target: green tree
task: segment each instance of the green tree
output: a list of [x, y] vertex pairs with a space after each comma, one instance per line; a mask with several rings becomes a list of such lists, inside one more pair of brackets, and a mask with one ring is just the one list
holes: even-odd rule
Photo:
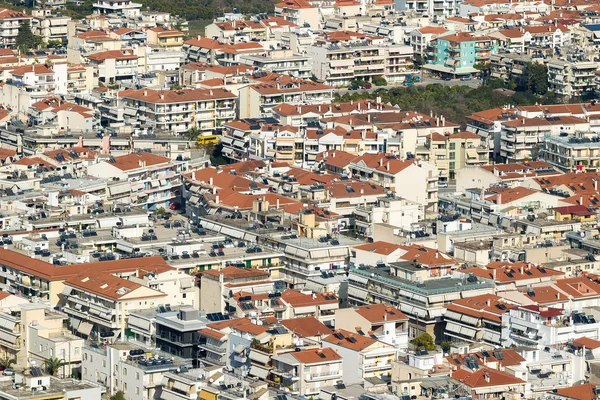
[[8, 356], [4, 356], [6, 357], [0, 358], [0, 366], [4, 368], [5, 369], [11, 368], [12, 365], [16, 363], [16, 360]]
[[482, 76], [484, 84], [489, 79], [491, 72], [491, 64], [489, 63], [481, 63], [481, 62], [473, 65], [473, 69], [474, 68], [480, 71], [480, 73]]
[[126, 399], [125, 395], [123, 391], [120, 390], [115, 393], [115, 394], [110, 397], [110, 400], [126, 400]]
[[415, 69], [419, 69], [425, 64], [425, 60], [423, 56], [418, 54], [414, 57], [413, 63]]
[[433, 337], [429, 334], [428, 333], [424, 333], [419, 336], [415, 337], [412, 342], [416, 349], [424, 349], [430, 351], [436, 350], [436, 345], [435, 345]]
[[522, 88], [534, 94], [539, 95], [545, 95], [548, 91], [548, 75], [547, 68], [544, 64], [535, 62], [531, 62], [526, 65], [523, 71], [523, 75], [522, 84], [526, 87]]
[[201, 134], [202, 134], [201, 130], [196, 127], [191, 128], [191, 129], [184, 133], [184, 136], [190, 141], [196, 142]]
[[452, 342], [450, 341], [445, 341], [447, 340], [440, 342], [440, 346], [444, 352], [449, 352], [450, 349], [452, 345]]
[[30, 24], [29, 20], [23, 20], [20, 25], [18, 30], [18, 34], [16, 38], [16, 46], [18, 50], [24, 53], [35, 47], [38, 42], [33, 33]]
[[165, 208], [163, 207], [158, 208], [155, 212], [156, 216], [160, 217], [161, 216], [165, 214], [166, 212]]
[[63, 359], [53, 358], [49, 358], [43, 362], [44, 367], [45, 365], [46, 372], [52, 376], [55, 376], [60, 368], [65, 365], [66, 365], [66, 363]]
[[385, 78], [381, 76], [378, 76], [373, 78], [372, 83], [377, 86], [387, 86], [388, 83]]

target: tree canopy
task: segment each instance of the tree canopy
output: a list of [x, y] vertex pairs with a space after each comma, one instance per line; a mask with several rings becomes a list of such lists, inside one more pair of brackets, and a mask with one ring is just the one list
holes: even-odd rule
[[408, 87], [394, 87], [390, 89], [379, 89], [373, 92], [349, 92], [336, 98], [335, 102], [346, 102], [352, 100], [381, 98], [382, 102], [397, 105], [403, 110], [414, 110], [424, 114], [443, 115], [448, 121], [464, 125], [469, 115], [473, 113], [509, 104], [522, 105], [532, 105], [538, 102], [545, 104], [553, 104], [558, 101], [552, 96], [541, 97], [528, 92], [518, 92], [504, 90], [504, 82], [492, 80], [485, 85], [474, 89], [464, 85], [447, 86], [439, 84], [421, 85], [415, 85]]
[[429, 351], [433, 351], [437, 349], [436, 345], [435, 345], [433, 337], [429, 334], [428, 333], [424, 333], [419, 336], [415, 337], [412, 342], [416, 349], [424, 349]]
[[525, 85], [522, 89], [530, 91], [535, 94], [541, 95], [545, 95], [548, 91], [548, 75], [547, 68], [544, 64], [535, 62], [533, 63], [528, 63], [523, 70], [523, 74], [522, 85]]
[[115, 394], [110, 397], [110, 400], [126, 400], [126, 399], [125, 395], [123, 391], [120, 390], [115, 393]]
[[17, 49], [24, 53], [35, 47], [39, 43], [39, 39], [36, 39], [36, 36], [32, 32], [29, 20], [23, 20], [20, 25], [18, 30], [18, 34], [16, 38], [16, 45]]
[[47, 373], [52, 376], [55, 376], [60, 368], [66, 364], [63, 359], [55, 358], [50, 358], [46, 360], [43, 362], [44, 365]]

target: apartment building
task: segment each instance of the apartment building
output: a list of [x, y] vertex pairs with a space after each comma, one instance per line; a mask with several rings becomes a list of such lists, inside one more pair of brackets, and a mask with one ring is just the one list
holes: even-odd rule
[[515, 308], [503, 315], [502, 337], [507, 338], [508, 345], [538, 346], [542, 343], [547, 346], [552, 346], [582, 338], [600, 339], [600, 322], [595, 319], [593, 315], [589, 315], [582, 311], [565, 312], [565, 309], [541, 305], [527, 305]]
[[444, 135], [437, 133], [430, 134], [425, 145], [416, 149], [416, 157], [433, 165], [439, 170], [439, 179], [442, 181], [456, 179], [456, 171], [468, 166], [479, 166], [488, 164], [489, 160], [488, 148], [484, 141], [483, 145], [481, 136], [471, 132], [466, 131], [457, 133]]
[[132, 50], [108, 50], [96, 53], [83, 55], [85, 60], [94, 67], [99, 81], [105, 84], [114, 84], [123, 81], [132, 81], [138, 75], [138, 60], [139, 56]]
[[319, 29], [321, 26], [321, 18], [319, 8], [311, 6], [311, 3], [305, 0], [286, 0], [275, 4], [274, 9], [274, 13], [276, 17], [281, 17], [290, 22], [298, 26], [308, 26], [313, 29]]
[[274, 381], [279, 382], [282, 387], [287, 387], [292, 394], [297, 394], [301, 396], [309, 396], [319, 394], [322, 387], [332, 386], [339, 380], [343, 380], [344, 376], [343, 361], [341, 355], [331, 348], [303, 350], [281, 354], [272, 357], [272, 361], [273, 367], [270, 372]]
[[578, 97], [587, 95], [595, 92], [597, 87], [596, 76], [596, 71], [600, 65], [600, 63], [595, 61], [571, 61], [561, 60], [553, 58], [547, 62], [549, 91], [550, 89], [556, 94], [565, 98]]
[[322, 345], [323, 349], [332, 349], [342, 357], [342, 363], [344, 382], [361, 383], [366, 379], [372, 377], [383, 378], [383, 379], [391, 377], [391, 373], [392, 363], [397, 359], [399, 350], [392, 345], [378, 340], [363, 332], [362, 334], [348, 331], [341, 329], [336, 329], [332, 334], [323, 338]]
[[169, 158], [146, 152], [137, 152], [115, 157], [111, 157], [107, 160], [88, 166], [88, 173], [107, 179], [120, 182], [109, 187], [109, 198], [123, 204], [134, 204], [150, 210], [154, 210], [161, 207], [168, 208], [171, 201], [177, 197], [181, 187], [180, 174], [182, 170], [182, 164]]
[[32, 14], [34, 18], [31, 27], [32, 31], [35, 35], [40, 36], [45, 43], [52, 42], [66, 43], [68, 36], [68, 24], [71, 19], [71, 17], [58, 14], [54, 15], [47, 10], [33, 10]]
[[[379, 198], [375, 204], [359, 204], [353, 214], [355, 224], [354, 229], [359, 235], [372, 238], [376, 235], [380, 238], [391, 241], [395, 239], [394, 231], [398, 228], [404, 231], [409, 232], [413, 230], [413, 226], [421, 221], [425, 218], [424, 206], [392, 194], [388, 194]], [[394, 228], [390, 231], [389, 226]]]
[[114, 14], [121, 15], [127, 17], [137, 17], [140, 15], [140, 11], [143, 5], [139, 3], [135, 3], [131, 0], [99, 0], [93, 4], [93, 7], [97, 13], [102, 14]]
[[4, 47], [11, 47], [15, 45], [19, 29], [19, 27], [23, 21], [28, 20], [31, 24], [33, 17], [22, 12], [17, 11], [4, 8], [0, 8], [0, 44]]
[[492, 54], [490, 58], [490, 73], [493, 78], [500, 79], [507, 83], [513, 82], [519, 85], [523, 84], [522, 80], [524, 68], [531, 62], [541, 62], [542, 60], [525, 54], [505, 53], [498, 53], [496, 54]]
[[198, 361], [200, 357], [200, 351], [199, 347], [200, 339], [198, 331], [204, 328], [209, 321], [205, 318], [202, 318], [199, 311], [191, 306], [178, 308], [178, 310], [173, 310], [170, 305], [169, 308], [160, 309], [155, 319], [156, 333], [155, 339], [157, 348], [165, 352], [182, 358], [188, 360], [193, 366], [198, 366]]
[[441, 35], [445, 34], [449, 32], [445, 27], [439, 26], [426, 26], [421, 28], [416, 29], [410, 32], [410, 44], [413, 49], [415, 54], [425, 58], [429, 46], [431, 41], [435, 38]]
[[518, 304], [496, 295], [488, 294], [457, 300], [446, 306], [446, 310], [444, 314], [444, 321], [446, 322], [445, 333], [450, 340], [460, 343], [466, 342], [471, 343], [479, 343], [483, 342], [493, 346], [502, 346], [502, 319], [503, 315], [513, 309], [517, 308]]
[[164, 49], [176, 50], [181, 50], [184, 42], [184, 33], [177, 30], [176, 29], [166, 28], [163, 26], [157, 26], [146, 31], [147, 37], [147, 44], [152, 47], [156, 47]]
[[406, 10], [414, 12], [418, 15], [438, 16], [439, 17], [457, 15], [458, 13], [460, 2], [455, 0], [407, 0], [405, 4]]
[[236, 108], [235, 95], [225, 89], [192, 89], [170, 90], [154, 90], [145, 88], [120, 91], [119, 95], [127, 114], [136, 117], [139, 121], [155, 128], [156, 130], [181, 134], [193, 128], [197, 128], [202, 131], [202, 140], [207, 141], [215, 141], [214, 130], [227, 122], [236, 119]]
[[[385, 272], [381, 269], [370, 267], [350, 268], [349, 275], [348, 302], [353, 305], [366, 305], [380, 303], [388, 304], [398, 308], [409, 317], [408, 332], [410, 339], [426, 332], [441, 340], [444, 334], [444, 326], [442, 318], [446, 305], [455, 300], [486, 294], [494, 287], [493, 281], [486, 279], [474, 279], [446, 277], [445, 279], [423, 279], [414, 281]], [[413, 268], [414, 272], [420, 268]], [[406, 267], [402, 271], [407, 271]]]
[[476, 36], [472, 34], [463, 32], [454, 34], [442, 35], [432, 40], [427, 52], [428, 63], [423, 67], [433, 72], [436, 72], [444, 76], [468, 76], [476, 74], [478, 70], [474, 68], [474, 64], [489, 63], [491, 55], [499, 50], [495, 39], [485, 36]]
[[407, 350], [409, 341], [408, 336], [408, 317], [397, 308], [383, 304], [373, 304], [350, 308], [338, 309], [335, 313], [335, 325], [336, 329], [342, 329], [349, 332], [356, 332], [358, 335], [365, 332], [372, 337], [385, 343], [390, 344], [403, 351]]
[[288, 75], [282, 75], [264, 72], [257, 72], [252, 77], [260, 83], [239, 88], [239, 118], [260, 118], [272, 116], [271, 109], [283, 103], [294, 104], [326, 104], [332, 102], [333, 96], [334, 88], [328, 85], [315, 82], [308, 80], [294, 78]]
[[261, 71], [266, 71], [278, 74], [290, 74], [297, 78], [304, 79], [308, 79], [312, 76], [310, 56], [295, 53], [294, 51], [287, 49], [277, 49], [268, 51], [263, 55], [255, 54], [241, 55], [239, 59], [239, 64], [249, 66]]
[[82, 380], [99, 384], [107, 388], [107, 394], [112, 395], [118, 391], [122, 391], [128, 400], [151, 400], [159, 397], [162, 387], [163, 377], [169, 372], [174, 373], [183, 368], [192, 368], [192, 364], [178, 357], [174, 357], [169, 354], [126, 342], [119, 342], [102, 346], [91, 344], [83, 348], [82, 375]]
[[198, 330], [198, 346], [199, 350], [198, 357], [208, 364], [221, 366], [225, 365], [228, 357], [227, 352], [228, 348], [227, 344], [228, 334], [216, 329], [207, 327]]
[[579, 135], [572, 135], [546, 136], [544, 144], [540, 146], [540, 151], [539, 158], [565, 172], [598, 171], [600, 167], [600, 142], [598, 142], [596, 135], [589, 134], [589, 135], [581, 134]]
[[589, 131], [590, 125], [588, 121], [579, 117], [567, 116], [550, 116], [546, 118], [532, 118], [520, 117], [516, 119], [501, 122], [500, 151], [500, 156], [508, 162], [518, 162], [530, 159], [539, 153], [539, 146], [544, 142], [546, 137], [585, 131]]
[[[346, 158], [341, 152], [331, 151], [323, 153], [322, 163], [327, 167], [329, 164], [338, 165], [336, 172], [358, 179], [367, 180], [371, 182], [396, 191], [399, 196], [425, 206], [425, 212], [437, 210], [437, 185], [439, 174], [436, 167], [428, 163], [411, 159], [402, 160], [379, 153], [375, 154], [364, 154], [362, 156]], [[404, 187], [411, 187], [410, 191], [401, 189]], [[339, 155], [341, 164], [336, 159]]]
[[156, 308], [166, 295], [159, 291], [107, 273], [89, 270], [70, 279], [64, 281], [65, 289], [63, 293], [65, 299], [63, 311], [72, 318], [73, 328], [82, 335], [99, 340], [114, 340], [119, 337], [124, 337], [129, 310], [134, 309]]
[[407, 72], [412, 70], [413, 63], [412, 59], [413, 51], [409, 46], [395, 45], [385, 42], [383, 38], [377, 37], [372, 37], [362, 33], [345, 31], [325, 32], [317, 39], [315, 43], [307, 48], [308, 55], [313, 59], [312, 72], [317, 78], [323, 80], [326, 84], [337, 87], [346, 87], [354, 80], [372, 81], [375, 77], [382, 77], [391, 82], [403, 81]]
[[2, 300], [2, 310], [0, 314], [0, 321], [2, 325], [0, 329], [0, 352], [6, 357], [15, 360], [15, 368], [28, 368], [32, 359], [41, 365], [46, 359], [58, 357], [66, 362], [58, 372], [57, 376], [70, 377], [72, 371], [81, 366], [83, 339], [71, 334], [63, 324], [68, 318], [63, 314], [53, 311], [44, 304], [33, 304], [24, 299], [6, 294]]
[[302, 290], [302, 291], [287, 289], [281, 293], [279, 300], [285, 308], [283, 312], [283, 318], [286, 319], [307, 317], [311, 316], [316, 318], [327, 326], [332, 326], [335, 314], [335, 310], [339, 309], [339, 300], [335, 294], [331, 293], [313, 293], [309, 290]]
[[223, 268], [219, 271], [213, 270], [204, 271], [201, 278], [201, 307], [208, 312], [224, 312], [226, 305], [226, 299], [229, 299], [230, 290], [233, 294], [233, 292], [243, 291], [255, 293], [266, 293], [273, 288], [273, 283], [270, 279], [268, 272], [252, 268], [244, 269], [231, 266]]

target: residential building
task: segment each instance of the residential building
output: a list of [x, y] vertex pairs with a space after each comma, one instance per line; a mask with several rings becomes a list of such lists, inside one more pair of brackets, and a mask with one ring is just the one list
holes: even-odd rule
[[189, 307], [182, 307], [177, 310], [169, 310], [165, 308], [164, 312], [159, 312], [155, 317], [156, 335], [155, 341], [157, 347], [163, 351], [190, 361], [191, 365], [198, 366], [200, 356], [199, 349], [200, 339], [198, 331], [206, 327], [208, 320], [201, 318], [199, 310]]
[[529, 162], [506, 164], [498, 164], [486, 166], [474, 167], [467, 167], [457, 171], [456, 176], [457, 191], [462, 192], [467, 189], [477, 188], [480, 189], [486, 189], [492, 186], [514, 186], [518, 185], [529, 177], [551, 178], [563, 174], [551, 164], [544, 161], [531, 161]]
[[0, 8], [0, 44], [6, 47], [13, 47], [16, 43], [16, 39], [18, 35], [19, 27], [23, 21], [28, 20], [31, 24], [33, 17], [22, 12], [17, 11], [5, 8]]
[[139, 3], [135, 3], [130, 0], [97, 0], [99, 1], [93, 4], [94, 9], [100, 14], [118, 14], [123, 15], [127, 17], [137, 17], [140, 15], [140, 11], [143, 5]]
[[65, 301], [63, 309], [72, 319], [72, 328], [76, 330], [81, 334], [99, 340], [112, 340], [125, 336], [126, 323], [130, 309], [157, 308], [165, 295], [158, 291], [110, 274], [101, 272], [88, 270], [87, 272], [78, 275], [65, 281]]
[[273, 283], [270, 279], [269, 272], [251, 268], [245, 269], [230, 266], [219, 270], [212, 270], [204, 271], [201, 278], [201, 295], [200, 306], [209, 313], [220, 312], [225, 312], [226, 301], [234, 292], [243, 291], [254, 293], [268, 293], [273, 287]]
[[[68, 23], [71, 19], [71, 17], [57, 14], [53, 15], [52, 13], [39, 10], [38, 14], [35, 9], [32, 14], [34, 18], [32, 21], [32, 31], [35, 35], [40, 36], [45, 43], [51, 42], [66, 43], [68, 35], [67, 28]], [[59, 5], [52, 7], [60, 7], [64, 6], [65, 2], [64, 0], [58, 0], [58, 2], [62, 2], [63, 4], [59, 6]]]
[[596, 321], [593, 315], [588, 316], [585, 312], [577, 311], [566, 312], [562, 309], [548, 306], [526, 305], [511, 310], [503, 316], [503, 322], [502, 335], [507, 345], [518, 345], [533, 346], [539, 349], [543, 346], [552, 346], [562, 343], [566, 343], [580, 338], [599, 339], [600, 323]]
[[341, 355], [331, 348], [322, 348], [324, 349], [303, 350], [281, 354], [272, 357], [273, 370], [271, 369], [272, 379], [283, 387], [287, 387], [291, 393], [303, 396], [315, 395], [319, 393], [321, 388], [333, 385], [339, 380], [343, 380], [344, 375], [343, 361]]
[[385, 343], [374, 338], [365, 333], [355, 333], [341, 329], [336, 329], [334, 333], [324, 338], [322, 344], [323, 349], [331, 349], [342, 357], [343, 378], [345, 383], [362, 383], [366, 379], [373, 377], [382, 378], [391, 377], [391, 373], [392, 363], [397, 359], [399, 350], [392, 345]]
[[310, 57], [306, 55], [296, 54], [291, 50], [283, 49], [269, 50], [265, 55], [256, 55], [252, 54], [246, 55], [241, 55], [239, 61], [240, 65], [247, 65], [261, 71], [272, 72], [278, 74], [290, 74], [296, 78], [304, 79], [308, 79], [312, 76], [311, 72]]
[[549, 89], [558, 95], [567, 99], [574, 97], [580, 97], [595, 92], [597, 85], [595, 75], [600, 63], [593, 61], [568, 61], [556, 59], [552, 59], [547, 62], [548, 72], [548, 79]]
[[271, 109], [280, 104], [285, 103], [296, 105], [297, 104], [326, 104], [330, 103], [333, 97], [334, 88], [330, 86], [308, 80], [294, 78], [288, 75], [282, 75], [264, 72], [254, 73], [253, 78], [260, 83], [250, 85], [240, 88], [239, 93], [239, 118], [251, 118], [268, 117], [272, 115]]
[[313, 61], [312, 72], [317, 78], [323, 80], [326, 84], [337, 87], [346, 87], [354, 80], [371, 81], [375, 78], [384, 78], [390, 82], [400, 82], [404, 80], [407, 73], [412, 72], [412, 58], [413, 50], [408, 46], [387, 44], [382, 37], [371, 37], [363, 33], [345, 31], [325, 32], [313, 45], [307, 48], [307, 52]]
[[287, 289], [281, 293], [279, 301], [285, 308], [283, 315], [284, 319], [299, 318], [311, 316], [316, 318], [327, 326], [332, 326], [335, 316], [335, 310], [339, 309], [339, 301], [336, 295], [332, 293], [317, 293], [304, 289], [302, 291]]
[[595, 135], [576, 134], [572, 135], [546, 136], [544, 142], [540, 147], [539, 158], [559, 169], [568, 172], [576, 172], [587, 171], [592, 172], [600, 170], [600, 143]]
[[123, 81], [132, 81], [138, 75], [138, 62], [139, 56], [132, 50], [108, 50], [95, 53], [83, 55], [84, 59], [97, 71], [98, 80], [104, 84], [114, 84]]
[[496, 295], [487, 294], [478, 296], [457, 300], [446, 306], [446, 311], [443, 318], [446, 322], [445, 333], [451, 341], [473, 343], [486, 343], [492, 346], [504, 346], [502, 334], [502, 321], [503, 315], [513, 309], [517, 308], [518, 304]]
[[[412, 232], [414, 227], [425, 218], [424, 206], [415, 202], [396, 196], [388, 194], [377, 199], [376, 204], [359, 204], [353, 214], [355, 231], [361, 235], [372, 238], [376, 236], [384, 240], [389, 241], [396, 239], [394, 233], [398, 228], [404, 232]], [[391, 233], [389, 227], [392, 227]]]
[[446, 134], [432, 133], [427, 139], [425, 145], [416, 149], [416, 157], [428, 162], [433, 165], [439, 170], [439, 181], [456, 180], [456, 171], [468, 166], [479, 166], [487, 164], [489, 160], [488, 148], [486, 143], [482, 141], [481, 136], [471, 132], [460, 132], [452, 134]]
[[512, 120], [518, 118], [517, 110], [506, 106], [501, 108], [492, 109], [480, 112], [467, 116], [467, 130], [481, 136], [483, 145], [487, 145], [489, 152], [489, 160], [496, 160], [500, 152], [501, 136], [502, 126], [500, 122]]
[[465, 277], [459, 278], [447, 277], [443, 279], [434, 279], [411, 281], [395, 275], [380, 268], [361, 267], [350, 269], [349, 276], [348, 300], [351, 305], [367, 305], [377, 303], [383, 303], [395, 306], [409, 317], [409, 339], [426, 332], [441, 340], [444, 334], [442, 319], [446, 305], [455, 300], [486, 294], [495, 286], [491, 280], [477, 278], [469, 280]]
[[472, 396], [476, 396], [487, 399], [495, 398], [508, 390], [515, 390], [520, 393], [526, 393], [527, 382], [510, 374], [495, 369], [484, 367], [471, 372], [471, 371], [458, 370], [451, 375], [459, 380], [465, 387]]
[[172, 355], [126, 342], [119, 342], [102, 346], [91, 344], [83, 348], [82, 375], [82, 381], [98, 383], [106, 388], [109, 395], [121, 390], [128, 399], [137, 400], [148, 400], [160, 398], [162, 387], [163, 378], [166, 373], [175, 372], [183, 367], [188, 368], [192, 367], [191, 363]]
[[180, 162], [173, 161], [169, 158], [145, 152], [139, 152], [115, 157], [111, 157], [107, 160], [88, 166], [88, 173], [107, 179], [119, 180], [119, 183], [110, 186], [109, 191], [111, 199], [122, 204], [139, 205], [146, 209], [153, 210], [161, 207], [168, 208], [170, 204], [177, 196], [181, 187], [180, 175], [182, 166]]
[[201, 137], [206, 141], [215, 141], [214, 130], [227, 122], [235, 119], [236, 115], [235, 95], [225, 89], [192, 89], [170, 90], [134, 89], [121, 91], [119, 95], [125, 109], [129, 115], [136, 116], [142, 121], [160, 131], [172, 132], [176, 134], [181, 134], [193, 128], [199, 129], [202, 133]]
[[380, 303], [361, 306], [354, 308], [346, 308], [335, 310], [335, 328], [357, 333], [366, 332], [372, 337], [385, 343], [390, 344], [404, 352], [408, 347], [408, 317], [397, 308]]
[[287, 0], [275, 4], [274, 12], [276, 17], [282, 17], [286, 20], [298, 26], [308, 26], [313, 29], [320, 29], [320, 21], [319, 8], [311, 6], [311, 3], [305, 0]]
[[424, 27], [416, 29], [410, 32], [410, 44], [414, 51], [414, 53], [424, 58], [425, 60], [428, 48], [432, 39], [436, 38], [437, 36], [445, 34], [449, 32], [447, 29], [441, 26], [424, 26]]
[[176, 29], [166, 28], [163, 26], [157, 26], [146, 31], [147, 37], [147, 44], [152, 47], [154, 46], [159, 48], [175, 50], [181, 50], [184, 42], [184, 33], [177, 30]]
[[496, 40], [486, 36], [477, 36], [467, 33], [462, 32], [454, 34], [442, 35], [432, 40], [430, 44], [428, 62], [424, 67], [427, 69], [445, 76], [470, 76], [475, 74], [479, 71], [473, 67], [475, 64], [488, 63], [492, 54], [496, 52], [498, 48], [496, 44]]
[[[4, 399], [23, 400], [27, 399], [34, 400], [42, 400], [49, 397], [58, 400], [66, 400], [76, 398], [84, 398], [92, 400], [99, 400], [102, 398], [103, 388], [99, 385], [68, 378], [63, 380], [37, 371], [33, 371], [28, 370], [16, 372], [13, 378], [15, 382], [11, 380], [4, 381], [0, 386], [0, 398]], [[43, 387], [43, 390], [35, 391], [29, 389]]]

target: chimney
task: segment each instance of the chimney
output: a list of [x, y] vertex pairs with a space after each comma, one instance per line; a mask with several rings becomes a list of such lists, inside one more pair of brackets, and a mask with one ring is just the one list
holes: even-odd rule
[[486, 372], [484, 372], [484, 377], [485, 381], [489, 383], [490, 381], [490, 377], [488, 373]]
[[361, 104], [359, 100], [357, 103], [357, 110], [360, 111], [361, 109]]
[[383, 317], [383, 320], [386, 321], [387, 321], [387, 313], [385, 313]]
[[386, 170], [389, 171], [390, 169], [390, 165], [389, 160], [386, 164]]
[[436, 259], [439, 258], [439, 251], [436, 251], [435, 256]]
[[483, 201], [485, 197], [485, 188], [482, 188], [481, 191], [480, 196], [480, 200], [482, 200]]
[[214, 200], [216, 204], [219, 204], [220, 200], [218, 193], [214, 196]]
[[593, 180], [594, 184], [594, 190], [597, 191], [598, 191], [598, 180], [596, 179]]
[[367, 120], [370, 124], [371, 120], [371, 115], [369, 114], [367, 114]]
[[380, 167], [383, 166], [383, 158], [381, 158], [380, 157], [379, 164]]
[[502, 204], [502, 195], [500, 192], [497, 196], [496, 203], [497, 204]]
[[439, 116], [436, 116], [436, 126], [439, 127], [440, 125], [440, 120]]
[[371, 108], [371, 103], [369, 100], [367, 103], [367, 109], [370, 110]]
[[159, 97], [161, 100], [164, 100], [164, 92], [161, 91]]
[[490, 307], [491, 305], [491, 300], [488, 298], [486, 302], [487, 303], [487, 307]]
[[361, 195], [364, 195], [364, 187], [361, 187], [360, 192]]
[[210, 177], [209, 181], [209, 185], [212, 186], [213, 186], [213, 177]]
[[336, 154], [335, 152], [336, 151], [332, 152], [332, 158], [335, 158]]
[[279, 209], [280, 207], [280, 201], [279, 197], [277, 197], [276, 202], [276, 209]]
[[579, 204], [582, 205], [583, 205], [583, 196], [580, 196]]
[[492, 271], [492, 276], [494, 281], [496, 280], [497, 276], [497, 272], [496, 268], [493, 268]]
[[556, 297], [558, 299], [560, 299], [560, 292], [557, 292]]
[[143, 94], [145, 96], [149, 95], [148, 94], [148, 93], [147, 89], [144, 89]]
[[524, 273], [524, 267], [525, 266], [521, 265], [520, 270], [521, 275], [525, 274]]

